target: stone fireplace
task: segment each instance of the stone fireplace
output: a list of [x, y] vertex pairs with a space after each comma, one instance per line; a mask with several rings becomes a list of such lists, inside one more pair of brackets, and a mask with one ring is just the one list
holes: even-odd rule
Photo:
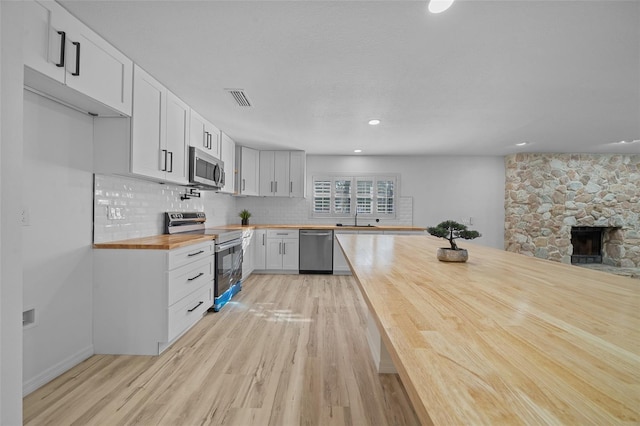
[[506, 173], [505, 192], [505, 250], [567, 263], [603, 263], [608, 265], [626, 267], [640, 267], [640, 155], [592, 154], [545, 154], [530, 153], [510, 155], [505, 158]]

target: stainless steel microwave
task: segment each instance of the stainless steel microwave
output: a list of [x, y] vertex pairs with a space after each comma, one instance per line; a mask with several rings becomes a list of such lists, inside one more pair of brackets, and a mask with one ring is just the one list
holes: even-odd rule
[[190, 185], [198, 187], [202, 189], [220, 189], [224, 187], [224, 162], [195, 147], [189, 147], [189, 179]]

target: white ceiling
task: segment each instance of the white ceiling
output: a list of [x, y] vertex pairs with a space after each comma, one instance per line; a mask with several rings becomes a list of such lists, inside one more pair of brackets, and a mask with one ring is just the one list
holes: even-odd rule
[[[60, 1], [69, 10], [239, 143], [257, 148], [302, 149], [312, 154], [351, 154], [358, 147], [366, 154], [502, 155], [515, 152], [583, 152], [640, 153], [640, 142], [625, 145], [613, 143], [640, 139], [640, 1], [505, 1], [459, 0], [446, 12], [436, 15], [428, 13], [424, 1], [93, 1]], [[237, 106], [224, 88], [243, 88], [254, 106], [248, 109]], [[371, 117], [383, 120], [377, 127], [366, 124]], [[515, 142], [529, 141], [530, 145], [517, 149]]]

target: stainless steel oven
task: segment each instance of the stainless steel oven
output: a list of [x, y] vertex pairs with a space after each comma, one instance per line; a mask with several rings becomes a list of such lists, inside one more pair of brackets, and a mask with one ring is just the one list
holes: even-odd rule
[[217, 311], [229, 301], [234, 294], [241, 290], [243, 254], [242, 247], [242, 231], [233, 231], [219, 234], [215, 246], [215, 266], [214, 303], [213, 310]]

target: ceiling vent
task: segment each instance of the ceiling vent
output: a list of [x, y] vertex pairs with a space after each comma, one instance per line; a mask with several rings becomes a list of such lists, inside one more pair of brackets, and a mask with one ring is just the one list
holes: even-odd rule
[[240, 107], [250, 107], [252, 106], [248, 98], [243, 90], [244, 89], [226, 89], [224, 90], [228, 92], [228, 94], [229, 92], [236, 102]]

